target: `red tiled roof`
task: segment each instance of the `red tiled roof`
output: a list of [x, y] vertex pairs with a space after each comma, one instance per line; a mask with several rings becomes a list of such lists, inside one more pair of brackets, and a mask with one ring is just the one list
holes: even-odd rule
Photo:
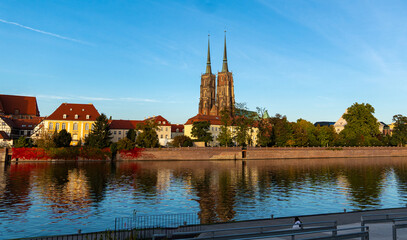
[[170, 122], [166, 119], [160, 115], [152, 117], [151, 117], [144, 120], [145, 121], [153, 120], [160, 126], [171, 126]]
[[[93, 104], [80, 104], [66, 103], [62, 103], [51, 115], [46, 118], [48, 120], [67, 120], [88, 121], [95, 121], [98, 116], [100, 116], [99, 112], [96, 109]], [[64, 114], [66, 114], [66, 118], [63, 118]], [[78, 115], [78, 118], [75, 118], [75, 115]], [[89, 119], [86, 118], [87, 115], [89, 115]]]
[[191, 125], [194, 123], [192, 122], [204, 121], [208, 121], [212, 124], [210, 125], [222, 125], [221, 121], [219, 116], [215, 116], [205, 115], [197, 114], [197, 115], [189, 119], [188, 120], [184, 125]]
[[35, 117], [37, 118], [29, 119], [13, 119], [13, 121], [15, 125], [16, 128], [23, 130], [32, 130], [45, 118], [41, 117]]
[[110, 125], [110, 129], [135, 129], [138, 123], [140, 123], [144, 121], [134, 120], [111, 120], [109, 121]]
[[14, 120], [10, 118], [5, 116], [0, 116], [0, 120], [1, 118], [5, 123], [11, 127], [15, 127], [15, 125], [13, 121]]
[[10, 138], [6, 132], [2, 131], [0, 131], [0, 139], [9, 140], [10, 140]]
[[[35, 97], [26, 96], [8, 95], [4, 95], [0, 94], [0, 112], [1, 112], [6, 115], [31, 115], [38, 116], [40, 115], [36, 99]], [[16, 114], [16, 110], [18, 110], [19, 114]]]
[[183, 132], [184, 126], [185, 125], [179, 124], [171, 124], [171, 132], [177, 132], [176, 130], [178, 129], [178, 133], [179, 132]]

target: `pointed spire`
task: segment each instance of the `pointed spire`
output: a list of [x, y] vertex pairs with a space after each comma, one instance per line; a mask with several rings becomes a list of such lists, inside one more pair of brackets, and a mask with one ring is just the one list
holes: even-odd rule
[[222, 72], [228, 72], [227, 58], [226, 43], [226, 29], [225, 32], [224, 47], [224, 54], [223, 61]]
[[206, 70], [206, 74], [211, 74], [211, 69], [210, 54], [210, 38], [209, 40], [210, 35], [208, 33], [208, 48], [207, 63]]

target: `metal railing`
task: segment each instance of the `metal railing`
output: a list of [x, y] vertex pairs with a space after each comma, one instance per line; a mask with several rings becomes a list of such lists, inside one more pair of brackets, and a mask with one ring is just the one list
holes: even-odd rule
[[403, 213], [399, 213], [379, 214], [374, 214], [362, 215], [361, 218], [361, 226], [364, 226], [365, 224], [374, 223], [381, 223], [399, 221], [403, 221], [405, 218], [407, 221], [407, 212]]
[[[403, 229], [407, 228], [407, 223], [397, 224], [395, 220], [393, 223], [392, 229], [393, 239], [393, 240], [397, 240], [397, 229]], [[407, 219], [405, 220], [404, 221], [407, 221]], [[404, 220], [400, 220], [402, 221]]]

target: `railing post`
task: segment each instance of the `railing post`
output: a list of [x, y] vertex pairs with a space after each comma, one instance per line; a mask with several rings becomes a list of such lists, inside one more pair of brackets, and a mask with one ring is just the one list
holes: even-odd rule
[[397, 231], [395, 223], [393, 223], [392, 230], [393, 236], [393, 240], [397, 240]]

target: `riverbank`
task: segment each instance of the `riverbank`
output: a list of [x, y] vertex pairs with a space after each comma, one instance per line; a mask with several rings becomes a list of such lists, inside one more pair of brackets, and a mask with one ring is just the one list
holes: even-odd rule
[[[354, 158], [377, 157], [407, 157], [407, 147], [330, 147], [326, 148], [322, 147], [310, 147], [306, 148], [298, 147], [269, 147], [267, 148], [253, 147], [243, 150], [239, 147], [208, 147], [204, 148], [198, 147], [188, 147], [186, 148], [164, 148], [144, 149], [141, 154], [135, 158], [123, 157], [118, 153], [117, 160], [121, 161], [135, 160], [142, 161], [169, 161], [167, 160], [182, 161], [225, 160], [261, 160], [284, 159], [307, 159], [330, 158]], [[6, 157], [6, 148], [0, 148], [0, 161], [5, 161]], [[29, 160], [25, 160], [21, 159], [20, 161], [32, 161], [35, 159]], [[56, 161], [54, 160], [44, 160], [47, 161]]]
[[244, 159], [249, 160], [260, 160], [283, 159], [299, 159], [336, 158], [353, 158], [376, 157], [407, 157], [407, 147], [342, 147], [326, 148], [320, 147], [298, 148], [294, 147], [280, 148], [275, 147], [265, 148], [249, 148], [246, 150], [236, 147], [227, 148], [221, 147], [210, 147], [206, 148], [173, 148], [151, 149], [145, 149], [142, 155], [135, 160], [152, 160], [156, 161], [171, 160], [200, 161], [198, 160], [240, 160]]

